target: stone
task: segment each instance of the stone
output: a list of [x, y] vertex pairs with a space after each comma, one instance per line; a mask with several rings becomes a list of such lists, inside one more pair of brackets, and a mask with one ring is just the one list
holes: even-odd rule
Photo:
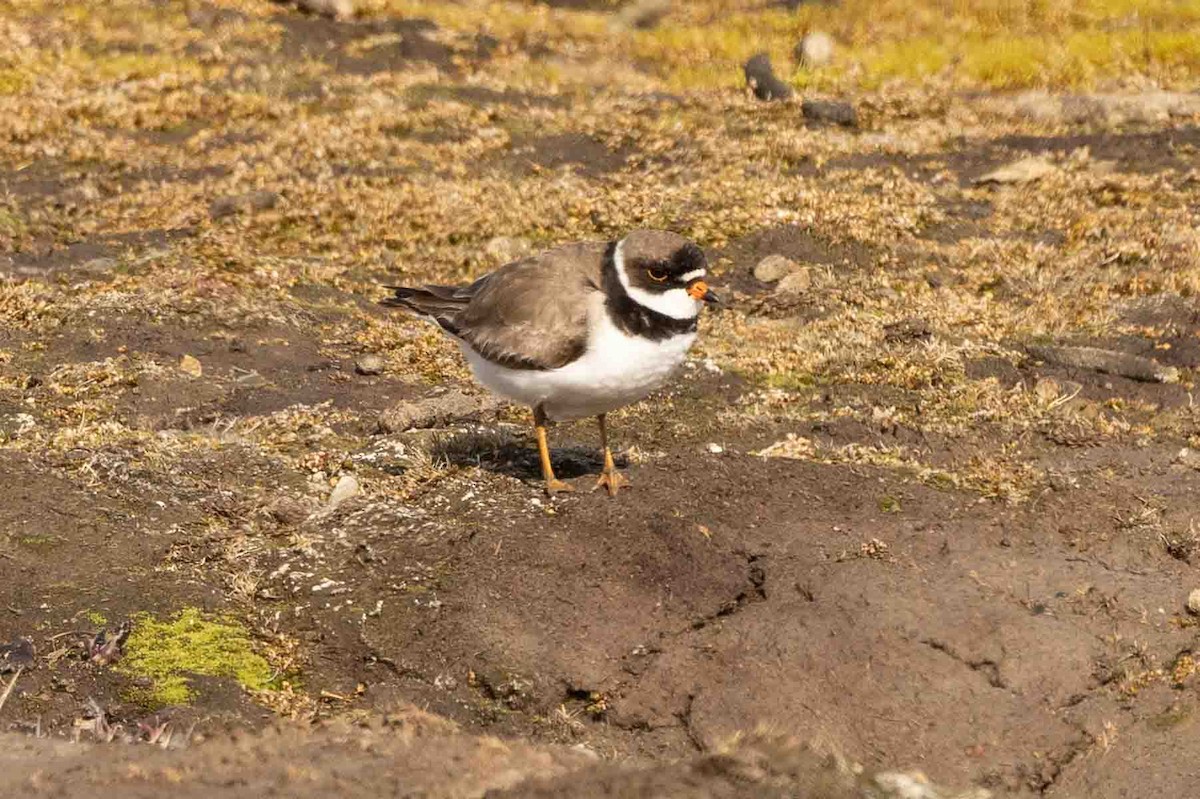
[[338, 481], [331, 492], [328, 503], [329, 509], [334, 509], [347, 500], [361, 493], [361, 488], [359, 483], [355, 477], [351, 475], [343, 475]]
[[1200, 615], [1200, 587], [1191, 591], [1188, 597], [1186, 605], [1189, 612], [1194, 615]]
[[337, 20], [344, 20], [353, 17], [355, 10], [353, 0], [297, 0], [297, 7], [305, 12]]
[[201, 362], [192, 355], [188, 354], [181, 357], [179, 365], [179, 370], [193, 378], [198, 378], [202, 376], [203, 370]]
[[807, 121], [819, 124], [832, 124], [844, 127], [857, 127], [858, 119], [856, 110], [851, 104], [838, 101], [809, 99], [803, 101], [801, 107], [802, 114]]
[[934, 332], [929, 325], [926, 320], [916, 317], [907, 317], [884, 325], [883, 329], [885, 341], [892, 343], [926, 341], [932, 338]]
[[977, 178], [973, 181], [976, 185], [989, 184], [1020, 184], [1038, 181], [1058, 169], [1046, 159], [1038, 156], [1031, 156], [1002, 166]]
[[812, 280], [810, 271], [804, 267], [800, 267], [780, 280], [776, 287], [775, 294], [783, 296], [798, 296], [806, 293], [812, 288]]
[[378, 420], [379, 430], [384, 433], [397, 433], [412, 429], [425, 429], [445, 426], [453, 422], [477, 419], [486, 413], [495, 411], [500, 405], [499, 401], [490, 395], [472, 396], [457, 390], [452, 390], [445, 393], [412, 401], [402, 401], [381, 413]]
[[368, 354], [362, 356], [355, 361], [355, 371], [361, 375], [368, 376], [379, 375], [384, 371], [385, 365], [384, 359], [378, 355], [372, 354]]
[[1081, 346], [1054, 346], [1030, 345], [1026, 347], [1030, 355], [1047, 363], [1077, 369], [1085, 369], [1107, 374], [1116, 375], [1143, 382], [1176, 383], [1180, 381], [1180, 372], [1176, 367], [1163, 365], [1152, 359], [1124, 352]]
[[277, 522], [284, 525], [293, 526], [298, 525], [307, 519], [318, 510], [319, 503], [308, 497], [297, 497], [285, 495], [279, 497], [267, 506], [266, 513]]
[[647, 30], [656, 27], [665, 17], [670, 12], [672, 4], [671, 0], [633, 0], [624, 5], [615, 13], [610, 22], [610, 27], [615, 30]]
[[244, 194], [222, 197], [215, 200], [210, 204], [209, 210], [210, 218], [216, 220], [273, 209], [278, 205], [281, 195], [272, 191], [260, 190]]
[[66, 207], [85, 207], [93, 203], [101, 198], [101, 192], [95, 184], [89, 181], [85, 181], [65, 191], [59, 199], [59, 205]]
[[832, 60], [835, 48], [835, 42], [830, 35], [822, 31], [814, 31], [804, 35], [795, 48], [795, 57], [802, 67], [809, 69], [815, 69], [829, 64]]
[[533, 250], [533, 245], [529, 240], [520, 237], [498, 236], [489, 240], [484, 247], [484, 252], [490, 261], [497, 265], [502, 265], [511, 263], [531, 254]]
[[1048, 378], [1044, 377], [1037, 380], [1034, 386], [1034, 394], [1042, 404], [1049, 404], [1058, 398], [1062, 393], [1060, 384], [1052, 378]]
[[762, 283], [774, 283], [780, 280], [790, 273], [800, 268], [794, 261], [778, 254], [771, 254], [760, 260], [753, 270], [753, 276]]
[[793, 95], [792, 87], [780, 80], [774, 73], [769, 56], [765, 53], [759, 53], [748, 60], [744, 66], [744, 73], [747, 85], [758, 99], [765, 101], [773, 101], [790, 99]]

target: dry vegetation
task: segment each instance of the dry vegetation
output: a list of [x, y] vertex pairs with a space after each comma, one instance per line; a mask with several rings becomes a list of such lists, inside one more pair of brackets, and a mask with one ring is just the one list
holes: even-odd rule
[[[166, 631], [195, 604], [216, 613], [238, 643], [254, 638], [254, 680], [240, 680], [259, 704], [304, 717], [337, 713], [358, 701], [356, 665], [321, 673], [307, 615], [336, 612], [363, 625], [380, 613], [373, 601], [302, 583], [282, 566], [314, 576], [343, 555], [364, 564], [376, 556], [355, 530], [406, 523], [423, 544], [484, 538], [499, 516], [539, 528], [563, 508], [530, 502], [523, 413], [513, 408], [488, 426], [435, 435], [379, 435], [378, 414], [387, 404], [467, 379], [456, 349], [428, 326], [374, 307], [383, 281], [463, 281], [497, 264], [489, 244], [505, 236], [535, 247], [649, 226], [674, 229], [706, 247], [731, 303], [705, 321], [697, 358], [678, 392], [620, 416], [630, 463], [652, 465], [677, 451], [802, 460], [829, 474], [893, 481], [865, 499], [858, 522], [903, 516], [918, 485], [996, 514], [1027, 513], [1083, 487], [1088, 521], [1061, 535], [1143, 543], [1149, 562], [1127, 568], [1187, 568], [1196, 547], [1190, 508], [1163, 480], [1193, 481], [1200, 466], [1200, 420], [1190, 398], [1200, 360], [1197, 101], [1183, 92], [1200, 77], [1200, 6], [1189, 0], [1046, 0], [804, 3], [794, 10], [758, 1], [679, 3], [653, 28], [616, 25], [612, 3], [363, 1], [353, 21], [322, 20], [269, 1], [80, 3], [12, 0], [0, 12], [0, 467], [12, 469], [0, 555], [24, 568], [12, 634], [49, 636], [98, 607], [113, 617], [151, 612]], [[487, 728], [560, 740], [587, 736], [590, 698], [512, 723], [516, 693], [471, 687], [457, 675], [465, 715]], [[761, 50], [798, 91], [852, 101], [863, 123], [855, 130], [806, 125], [796, 103], [760, 104], [742, 90], [741, 62]], [[1128, 697], [1150, 685], [1193, 686], [1191, 654], [1126, 654], [1102, 685]], [[405, 564], [387, 586], [412, 607], [433, 601], [458, 568], [450, 559]], [[756, 261], [775, 252], [797, 260], [807, 276], [802, 292], [781, 292], [750, 277]], [[791, 48], [806, 30], [827, 30], [840, 45], [831, 64], [811, 70], [796, 67]], [[1049, 167], [1034, 181], [997, 185], [978, 178], [1029, 153]], [[75, 527], [28, 532], [46, 504], [14, 481], [59, 495]], [[406, 660], [330, 636], [328, 645], [408, 676]], [[176, 696], [193, 696], [175, 672], [237, 677], [237, 669], [193, 665], [166, 671]], [[362, 488], [347, 512], [326, 506], [331, 489], [350, 474]], [[136, 676], [111, 688], [113, 701], [156, 705]], [[120, 542], [88, 564], [95, 543], [67, 545], [81, 528]], [[366, 380], [351, 365], [365, 353], [383, 356], [384, 376]], [[1108, 729], [1054, 761], [1056, 770], [1098, 748]], [[326, 595], [281, 614], [291, 590]], [[1176, 635], [1195, 626], [1178, 605], [1167, 610]], [[1134, 380], [1149, 359], [1163, 368], [1164, 382]], [[1082, 346], [1104, 351], [1099, 362], [1071, 363]], [[1152, 515], [1133, 496], [1169, 495]], [[475, 494], [497, 498], [499, 511], [470, 505]], [[21, 712], [60, 707], [35, 695]], [[116, 592], [108, 569], [139, 588]], [[250, 698], [224, 709], [245, 717]], [[1137, 648], [1114, 632], [1115, 650]], [[72, 567], [45, 577], [55, 559]]]

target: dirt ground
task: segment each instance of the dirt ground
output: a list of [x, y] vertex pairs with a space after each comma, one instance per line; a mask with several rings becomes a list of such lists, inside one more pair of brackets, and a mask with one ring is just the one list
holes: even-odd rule
[[[1197, 617], [1186, 610], [1200, 557], [1194, 514], [1200, 481], [1200, 421], [1191, 396], [1200, 358], [1199, 101], [1139, 84], [1092, 92], [1013, 94], [936, 85], [844, 91], [861, 116], [856, 129], [804, 121], [798, 103], [759, 103], [738, 90], [677, 92], [610, 38], [574, 32], [604, 8], [539, 9], [530, 29], [480, 31], [381, 7], [342, 22], [247, 0], [243, 2], [117, 4], [87, 20], [33, 1], [1, 14], [16, 55], [1, 73], [0, 163], [0, 756], [3, 795], [198, 795], [613, 796], [909, 796], [893, 783], [919, 773], [966, 796], [1190, 796], [1200, 760]], [[542, 497], [526, 410], [491, 404], [471, 384], [455, 348], [429, 327], [378, 306], [386, 281], [463, 281], [526, 251], [577, 238], [609, 238], [636, 226], [671, 227], [705, 246], [727, 304], [706, 317], [695, 356], [669, 388], [610, 421], [632, 487], [615, 498], [586, 491], [599, 471], [595, 428], [582, 422], [552, 430], [553, 456], [577, 494]], [[1041, 159], [1037, 178], [988, 180], [987, 174], [1028, 156]], [[753, 272], [771, 254], [795, 262], [778, 286]], [[465, 391], [467, 412], [436, 413], [448, 391]]]

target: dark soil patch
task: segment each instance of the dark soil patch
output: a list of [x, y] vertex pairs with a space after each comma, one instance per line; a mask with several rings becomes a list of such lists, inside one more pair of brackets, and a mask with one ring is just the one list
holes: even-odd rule
[[[161, 565], [172, 547], [189, 536], [201, 518], [198, 508], [146, 481], [147, 473], [124, 460], [120, 453], [78, 448], [64, 454], [62, 467], [73, 472], [82, 468], [96, 477], [97, 489], [82, 489], [77, 483], [18, 454], [0, 451], [0, 559], [7, 575], [0, 585], [0, 642], [26, 636], [34, 641], [38, 663], [20, 678], [19, 713], [5, 720], [23, 725], [37, 721], [44, 730], [70, 729], [91, 697], [113, 714], [112, 721], [136, 731], [138, 721], [149, 721], [152, 713], [128, 698], [139, 687], [133, 679], [88, 661], [81, 647], [87, 636], [107, 625], [111, 628], [136, 613], [170, 614], [185, 604], [223, 611], [226, 602], [212, 587], [186, 581], [154, 567]], [[163, 719], [175, 716], [184, 724], [199, 719], [252, 719], [259, 716], [241, 690], [229, 691], [218, 682], [204, 693], [203, 711], [181, 709], [163, 714]]]
[[597, 177], [622, 169], [630, 153], [627, 149], [614, 151], [587, 134], [567, 133], [540, 137], [514, 136], [509, 151], [501, 157], [500, 164], [503, 168], [518, 173], [571, 168], [588, 177]]
[[762, 258], [777, 253], [798, 262], [821, 264], [844, 268], [850, 266], [869, 262], [873, 254], [871, 248], [856, 242], [836, 242], [813, 230], [793, 225], [784, 225], [759, 231], [730, 243], [720, 254], [732, 260], [734, 272], [739, 273], [751, 270]]
[[405, 94], [406, 99], [422, 105], [434, 100], [447, 100], [460, 102], [479, 107], [500, 106], [508, 106], [522, 108], [553, 108], [565, 106], [567, 101], [562, 98], [545, 95], [540, 95], [509, 89], [499, 91], [485, 87], [465, 85], [419, 84], [409, 88]]
[[[281, 49], [283, 56], [290, 59], [315, 58], [330, 64], [337, 71], [349, 74], [366, 75], [398, 70], [415, 63], [429, 63], [453, 72], [452, 49], [423, 35], [435, 29], [433, 23], [421, 19], [387, 20], [338, 21], [295, 14], [281, 14], [273, 18], [284, 31]], [[397, 39], [368, 49], [357, 55], [347, 50], [347, 46], [373, 36], [391, 36]]]
[[177, 228], [95, 236], [87, 240], [64, 245], [54, 242], [37, 243], [31, 251], [17, 252], [7, 258], [0, 256], [0, 274], [6, 273], [19, 278], [53, 279], [79, 277], [102, 280], [117, 266], [119, 257], [130, 252], [138, 252], [167, 247], [174, 241], [193, 235], [195, 230], [189, 228]]
[[[167, 373], [140, 379], [137, 385], [122, 395], [116, 417], [142, 429], [188, 429], [238, 417], [267, 414], [295, 405], [315, 405], [327, 401], [338, 407], [376, 412], [415, 393], [414, 386], [390, 376], [365, 377], [354, 373], [352, 357], [332, 358], [321, 353], [319, 342], [289, 326], [263, 326], [237, 329], [195, 328], [133, 316], [115, 316], [93, 328], [93, 336], [82, 340], [70, 332], [46, 341], [46, 364], [92, 362], [121, 356], [153, 360], [168, 367]], [[196, 380], [174, 369], [185, 354], [199, 359], [205, 372]]]
[[[978, 504], [969, 496], [933, 490], [879, 470], [700, 454], [703, 438], [687, 438], [664, 460], [629, 470], [635, 487], [614, 502], [598, 494], [557, 501], [552, 517], [500, 476], [450, 489], [412, 509], [360, 508], [342, 517], [337, 528], [372, 555], [366, 564], [348, 554], [340, 564], [327, 561], [320, 575], [348, 588], [334, 607], [316, 611], [302, 634], [323, 640], [323, 657], [334, 658], [336, 649], [370, 653], [355, 678], [371, 686], [372, 695], [418, 697], [433, 710], [482, 729], [550, 740], [588, 739], [607, 747], [661, 757], [710, 746], [755, 722], [827, 740], [885, 762], [926, 765], [941, 780], [982, 782], [1027, 796], [1047, 787], [1080, 747], [1080, 727], [1098, 718], [1078, 698], [1107, 695], [1093, 675], [1094, 665], [1116, 655], [1108, 631], [1122, 628], [1168, 658], [1187, 639], [1165, 619], [1145, 625], [1138, 607], [1173, 604], [1184, 567], [1156, 547], [1103, 555], [1106, 545], [1094, 539], [1081, 561], [1078, 539], [1061, 535], [1058, 519], [1095, 534], [1112, 529], [1113, 507], [1070, 495], [1049, 499], [1035, 512]], [[1095, 564], [1144, 562], [1136, 576]], [[383, 611], [360, 626], [362, 611], [382, 600]], [[652, 447], [657, 434], [624, 435]], [[577, 722], [553, 721], [559, 705]], [[294, 584], [286, 577], [274, 591], [286, 596]], [[1125, 597], [1105, 612], [1102, 597]], [[1127, 593], [1135, 583], [1140, 600], [1131, 604]]]
[[1007, 136], [991, 141], [992, 147], [1001, 147], [1016, 152], [1066, 155], [1080, 148], [1087, 147], [1093, 158], [1116, 161], [1120, 171], [1144, 174], [1155, 174], [1171, 169], [1186, 169], [1194, 165], [1196, 148], [1200, 146], [1200, 129], [1192, 126], [1115, 134], [1110, 132], [1048, 137], [1030, 136]]
[[[769, 255], [782, 255], [802, 265], [830, 267], [835, 273], [859, 268], [874, 261], [874, 249], [857, 242], [837, 242], [816, 231], [794, 225], [784, 225], [758, 231], [731, 242], [724, 248], [709, 255], [714, 264], [720, 258], [728, 259], [733, 263], [719, 273], [720, 288], [727, 296], [746, 295], [752, 297], [770, 294], [775, 286], [762, 283], [753, 277], [754, 266]], [[768, 297], [753, 305], [753, 312], [770, 316], [787, 315], [810, 319], [821, 315], [815, 294], [810, 292], [803, 296], [787, 297]]]
[[959, 187], [969, 188], [976, 179], [1002, 165], [1028, 154], [1047, 154], [1065, 157], [1077, 149], [1087, 147], [1094, 159], [1116, 161], [1120, 171], [1144, 174], [1156, 174], [1171, 169], [1184, 169], [1192, 164], [1191, 148], [1200, 147], [1200, 129], [1193, 127], [1180, 127], [1139, 133], [1105, 133], [1050, 137], [1028, 136], [1010, 136], [978, 141], [959, 140], [956, 146], [944, 152], [915, 155], [898, 155], [883, 153], [866, 153], [830, 158], [820, 167], [806, 161], [797, 171], [803, 175], [822, 175], [834, 170], [899, 169], [911, 178], [927, 182], [945, 169], [957, 175]]
[[940, 208], [946, 217], [943, 221], [927, 226], [921, 231], [920, 236], [943, 244], [952, 244], [967, 238], [977, 238], [987, 234], [986, 220], [992, 215], [993, 209], [992, 204], [986, 201], [967, 199], [941, 200]]

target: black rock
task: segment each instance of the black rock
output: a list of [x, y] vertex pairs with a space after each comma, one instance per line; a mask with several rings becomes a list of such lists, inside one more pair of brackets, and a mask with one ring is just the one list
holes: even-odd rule
[[804, 100], [801, 109], [805, 119], [815, 123], [824, 124], [834, 124], [847, 127], [857, 127], [858, 123], [857, 113], [854, 107], [848, 103], [834, 101], [816, 100]]
[[35, 663], [35, 653], [32, 641], [27, 638], [16, 638], [12, 642], [0, 644], [0, 674], [7, 674], [19, 668], [29, 668]]
[[744, 66], [744, 71], [747, 83], [758, 99], [766, 101], [783, 100], [789, 99], [793, 94], [792, 88], [781, 80], [774, 74], [769, 57], [766, 53], [759, 53], [748, 60]]

